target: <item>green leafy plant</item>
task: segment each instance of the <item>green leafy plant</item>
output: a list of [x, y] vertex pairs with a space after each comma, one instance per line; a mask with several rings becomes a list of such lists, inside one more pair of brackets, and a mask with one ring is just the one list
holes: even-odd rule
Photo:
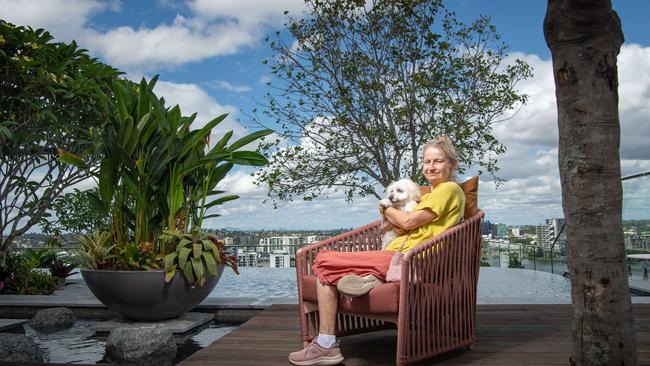
[[76, 237], [76, 240], [81, 244], [81, 248], [75, 253], [80, 266], [85, 268], [94, 269], [109, 269], [114, 267], [114, 264], [110, 262], [116, 257], [114, 252], [115, 246], [112, 242], [111, 233], [106, 231], [101, 231], [97, 230], [89, 234], [84, 234]]
[[49, 295], [55, 291], [59, 283], [58, 279], [50, 275], [39, 270], [38, 263], [32, 255], [29, 256], [14, 254], [7, 257], [6, 266], [1, 274], [3, 285], [0, 292], [7, 294], [36, 295]]
[[177, 270], [181, 270], [191, 287], [197, 284], [201, 286], [205, 283], [207, 275], [215, 276], [217, 272], [217, 264], [223, 264], [229, 266], [238, 274], [236, 257], [225, 254], [223, 243], [212, 236], [199, 234], [200, 235], [171, 233], [162, 234], [160, 239], [166, 241], [168, 245], [175, 246], [176, 250], [164, 257], [165, 281], [171, 281]]
[[509, 263], [508, 268], [515, 268], [519, 269], [524, 268], [524, 267], [521, 262], [517, 253], [509, 253]]
[[191, 286], [197, 284], [201, 286], [205, 283], [207, 275], [215, 276], [217, 273], [217, 264], [220, 264], [220, 255], [219, 250], [212, 241], [202, 236], [197, 236], [190, 234], [175, 234], [167, 235], [163, 234], [160, 239], [167, 241], [176, 247], [176, 250], [165, 256], [165, 279], [168, 283], [174, 276], [177, 269], [182, 271], [186, 279]]
[[[16, 239], [41, 221], [42, 215], [47, 213], [52, 203], [70, 187], [88, 178], [90, 173], [97, 169], [96, 160], [91, 157], [93, 149], [89, 135], [90, 127], [101, 127], [107, 119], [108, 105], [105, 100], [110, 97], [112, 81], [122, 73], [90, 56], [73, 41], [68, 44], [54, 41], [54, 37], [45, 30], [13, 25], [0, 19], [0, 118], [0, 170], [2, 174], [0, 181], [0, 236], [0, 268], [4, 267], [10, 248]], [[62, 165], [57, 158], [56, 147], [86, 159], [87, 168], [82, 169]]]
[[154, 244], [150, 242], [144, 242], [137, 244], [134, 242], [130, 242], [123, 246], [120, 253], [116, 256], [118, 268], [126, 270], [150, 270], [159, 269], [162, 256], [158, 255], [155, 250]]
[[49, 268], [57, 259], [56, 253], [51, 250], [46, 248], [38, 249], [28, 248], [23, 255], [24, 261], [34, 268]]
[[482, 256], [480, 260], [480, 266], [483, 267], [491, 267], [491, 266], [488, 261], [487, 257], [483, 256]]
[[[143, 80], [138, 84], [122, 81], [114, 81], [109, 122], [102, 130], [94, 130], [90, 133], [100, 163], [97, 171], [93, 173], [98, 189], [88, 193], [89, 205], [109, 218], [111, 251], [109, 245], [98, 246], [102, 250], [94, 255], [87, 249], [84, 260], [88, 266], [110, 266], [116, 269], [137, 269], [148, 270], [162, 267], [163, 257], [172, 253], [180, 257], [178, 244], [189, 235], [193, 242], [207, 240], [200, 230], [204, 220], [219, 215], [207, 212], [216, 206], [238, 198], [215, 188], [235, 165], [262, 166], [268, 163], [267, 158], [255, 151], [244, 150], [246, 146], [270, 134], [271, 130], [257, 131], [231, 142], [232, 130], [210, 143], [212, 132], [228, 115], [218, 116], [200, 128], [191, 129], [197, 114], [182, 116], [179, 106], [166, 107], [162, 98], [158, 98], [152, 91], [157, 81], [155, 76], [150, 82]], [[197, 258], [190, 261], [194, 266], [187, 282], [203, 284], [205, 274], [214, 273], [212, 262], [223, 265], [222, 257], [236, 269], [235, 259], [225, 256], [222, 246], [209, 246], [214, 252], [197, 252]], [[83, 159], [65, 151], [60, 151], [60, 161], [82, 167], [86, 165]], [[190, 271], [184, 271], [187, 263], [183, 262], [183, 273], [189, 276]], [[103, 259], [103, 264], [97, 261], [97, 254]]]

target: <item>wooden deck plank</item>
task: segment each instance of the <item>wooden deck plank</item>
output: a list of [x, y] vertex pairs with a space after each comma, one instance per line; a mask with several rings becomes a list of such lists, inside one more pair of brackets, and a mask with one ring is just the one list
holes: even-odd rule
[[[477, 309], [477, 330], [475, 347], [469, 351], [464, 350], [451, 352], [422, 362], [415, 365], [439, 365], [443, 366], [468, 365], [567, 365], [571, 349], [571, 314], [570, 305], [479, 305]], [[289, 365], [287, 358], [290, 352], [300, 349], [298, 307], [294, 305], [273, 305], [229, 334], [181, 362], [179, 366], [238, 365], [246, 366]], [[378, 332], [346, 337], [342, 340], [341, 347], [347, 366], [395, 365], [396, 330], [386, 330]], [[650, 304], [634, 304], [635, 324], [639, 365], [650, 365]]]

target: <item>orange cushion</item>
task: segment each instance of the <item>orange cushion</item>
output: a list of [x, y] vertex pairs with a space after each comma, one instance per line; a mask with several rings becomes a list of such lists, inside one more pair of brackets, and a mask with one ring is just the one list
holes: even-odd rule
[[[478, 194], [478, 176], [475, 176], [462, 183], [459, 183], [460, 187], [462, 188], [465, 195], [466, 201], [465, 205], [464, 218], [469, 218], [477, 212], [478, 208], [477, 196]], [[430, 186], [420, 186], [420, 191], [423, 195], [430, 192]]]
[[[370, 313], [377, 314], [382, 314], [397, 313], [399, 308], [399, 283], [386, 283], [372, 289], [368, 294], [351, 300], [346, 299], [342, 295], [338, 303], [338, 309], [343, 312], [357, 314], [366, 314]], [[315, 303], [317, 303], [316, 285], [318, 280], [315, 275], [308, 275], [303, 277], [303, 300]]]

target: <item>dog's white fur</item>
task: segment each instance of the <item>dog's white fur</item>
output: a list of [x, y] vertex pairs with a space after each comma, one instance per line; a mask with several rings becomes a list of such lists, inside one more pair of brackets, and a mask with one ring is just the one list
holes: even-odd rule
[[[379, 205], [385, 208], [392, 207], [407, 212], [411, 212], [420, 200], [421, 196], [418, 185], [409, 179], [402, 179], [391, 183], [386, 189], [386, 198], [379, 201]], [[398, 236], [395, 230], [390, 230], [385, 232], [382, 238], [382, 249], [386, 247], [390, 242]]]

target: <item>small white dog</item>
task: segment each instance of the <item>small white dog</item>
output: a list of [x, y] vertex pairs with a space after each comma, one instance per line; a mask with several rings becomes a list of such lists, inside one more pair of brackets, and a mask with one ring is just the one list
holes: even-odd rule
[[[387, 187], [386, 192], [387, 197], [379, 201], [379, 205], [384, 208], [391, 207], [407, 212], [411, 212], [420, 200], [421, 196], [418, 185], [409, 179], [400, 179], [399, 181], [393, 182]], [[382, 238], [382, 249], [386, 247], [390, 242], [398, 236], [395, 230], [390, 230], [385, 232]]]

